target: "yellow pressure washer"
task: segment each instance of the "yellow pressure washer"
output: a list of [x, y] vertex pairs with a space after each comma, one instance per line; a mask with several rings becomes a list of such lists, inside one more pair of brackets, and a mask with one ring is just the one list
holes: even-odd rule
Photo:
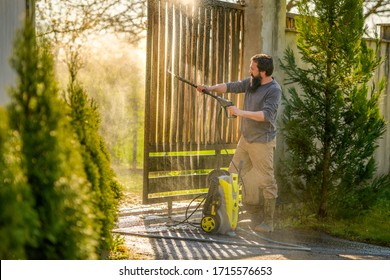
[[215, 170], [210, 173], [208, 178], [209, 184], [209, 188], [203, 209], [203, 217], [201, 221], [201, 227], [203, 231], [214, 234], [218, 233], [220, 234], [235, 235], [235, 231], [238, 221], [239, 191], [238, 174], [231, 173], [221, 170]]

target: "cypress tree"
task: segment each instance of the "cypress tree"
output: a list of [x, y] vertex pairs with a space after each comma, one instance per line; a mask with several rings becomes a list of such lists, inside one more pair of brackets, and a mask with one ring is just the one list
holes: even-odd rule
[[287, 76], [287, 83], [297, 83], [288, 90], [289, 96], [284, 95], [283, 135], [290, 155], [286, 165], [285, 174], [293, 188], [301, 191], [301, 195], [306, 202], [310, 202], [319, 217], [324, 217], [346, 207], [356, 207], [358, 190], [367, 187], [375, 172], [375, 162], [373, 156], [378, 140], [384, 133], [385, 123], [379, 112], [378, 101], [384, 86], [384, 81], [380, 82], [378, 88], [375, 84], [368, 85], [380, 61], [376, 56], [374, 50], [368, 47], [363, 39], [364, 29], [363, 8], [361, 0], [315, 0], [311, 4], [303, 3], [299, 6], [300, 16], [296, 19], [297, 32], [297, 44], [301, 60], [305, 63], [304, 67], [299, 67], [295, 59], [295, 55], [291, 49], [287, 49], [281, 66]]
[[50, 47], [44, 42], [38, 42], [30, 23], [26, 21], [25, 28], [18, 34], [11, 63], [17, 74], [18, 78], [17, 86], [11, 90], [11, 103], [9, 109], [11, 128], [17, 131], [20, 135], [21, 141], [22, 167], [34, 198], [34, 207], [38, 214], [40, 223], [40, 228], [36, 244], [26, 247], [26, 254], [28, 259], [96, 259], [97, 238], [94, 232], [94, 217], [90, 193], [90, 185], [86, 179], [80, 154], [80, 148], [70, 123], [66, 110], [66, 105], [59, 96], [59, 91], [55, 78], [53, 67], [53, 59], [50, 52]]
[[117, 215], [119, 200], [122, 196], [121, 191], [121, 187], [115, 177], [115, 174], [110, 165], [110, 157], [103, 138], [99, 134], [100, 117], [97, 106], [94, 100], [89, 98], [82, 86], [75, 80], [75, 73], [71, 73], [72, 78], [69, 84], [67, 92], [67, 100], [71, 110], [70, 113], [73, 127], [77, 133], [78, 139], [81, 145], [84, 168], [88, 179], [91, 184], [94, 197], [95, 207], [95, 212], [97, 215], [98, 232], [100, 233], [99, 246], [99, 253], [102, 257], [106, 257], [113, 241], [112, 235], [112, 231], [117, 220]]
[[15, 131], [11, 131], [8, 127], [6, 111], [0, 107], [0, 202], [0, 259], [26, 259], [26, 246], [34, 246], [39, 229], [38, 215], [34, 208], [34, 200], [25, 176], [21, 167], [21, 144], [18, 135]]

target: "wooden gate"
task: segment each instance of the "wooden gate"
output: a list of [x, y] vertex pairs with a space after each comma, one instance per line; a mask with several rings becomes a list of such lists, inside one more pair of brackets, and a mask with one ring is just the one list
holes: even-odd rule
[[[239, 138], [239, 121], [227, 119], [219, 104], [212, 98], [196, 91], [196, 89], [180, 81], [167, 72], [168, 70], [196, 84], [214, 84], [241, 79], [243, 75], [243, 61], [244, 9], [242, 5], [218, 1], [208, 1], [148, 0], [147, 68], [146, 72], [145, 113], [144, 174], [143, 203], [170, 202], [177, 200], [188, 199], [207, 191], [207, 175], [211, 170], [227, 168]], [[242, 96], [226, 94], [222, 97], [232, 100], [238, 107], [242, 102]]]

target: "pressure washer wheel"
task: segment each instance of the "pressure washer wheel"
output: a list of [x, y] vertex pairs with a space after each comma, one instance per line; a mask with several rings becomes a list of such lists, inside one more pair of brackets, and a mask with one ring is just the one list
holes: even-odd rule
[[218, 229], [220, 225], [220, 222], [218, 214], [217, 216], [206, 216], [202, 218], [201, 222], [201, 226], [204, 231], [208, 233], [215, 233]]

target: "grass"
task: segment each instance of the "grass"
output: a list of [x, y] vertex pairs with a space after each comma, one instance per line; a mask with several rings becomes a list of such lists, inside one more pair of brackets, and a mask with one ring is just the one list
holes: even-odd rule
[[141, 204], [142, 202], [143, 175], [142, 170], [133, 170], [127, 166], [121, 165], [113, 165], [112, 167], [115, 172], [117, 176], [118, 181], [122, 184], [124, 196], [121, 203], [121, 206], [126, 207], [130, 207]]
[[131, 250], [128, 249], [125, 244], [125, 240], [123, 236], [121, 236], [117, 234], [112, 237], [114, 237], [114, 241], [108, 258], [110, 260], [122, 260], [135, 259], [134, 255]]
[[350, 240], [359, 241], [378, 245], [390, 247], [390, 208], [387, 202], [381, 202], [361, 215], [349, 220], [334, 221], [328, 229], [328, 232], [334, 235], [343, 237]]
[[316, 230], [325, 232], [333, 236], [349, 240], [390, 247], [390, 207], [389, 202], [383, 201], [365, 212], [350, 219], [334, 219], [330, 218], [324, 219], [319, 219], [314, 215], [310, 215], [302, 209], [284, 209], [282, 213], [278, 213], [278, 219], [277, 223], [279, 228], [290, 228]]

